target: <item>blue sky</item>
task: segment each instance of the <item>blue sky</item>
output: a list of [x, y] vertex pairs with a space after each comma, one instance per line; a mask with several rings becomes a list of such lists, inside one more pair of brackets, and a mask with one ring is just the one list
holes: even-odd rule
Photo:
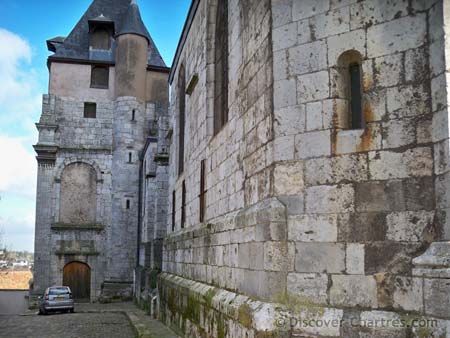
[[[46, 0], [0, 0], [0, 152], [1, 156], [0, 163], [0, 245], [5, 244], [11, 249], [32, 251], [34, 246], [34, 225], [36, 178], [36, 163], [32, 146], [37, 142], [37, 132], [33, 124], [39, 120], [42, 94], [47, 93], [48, 75], [46, 60], [49, 53], [46, 47], [46, 40], [59, 35], [67, 36], [76, 23], [90, 4], [92, 0], [70, 0], [66, 1]], [[166, 64], [171, 65], [176, 48], [191, 0], [138, 0], [143, 19]]]

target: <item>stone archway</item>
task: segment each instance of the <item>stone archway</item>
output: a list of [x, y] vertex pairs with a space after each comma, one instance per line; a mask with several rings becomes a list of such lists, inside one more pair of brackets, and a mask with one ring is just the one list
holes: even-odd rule
[[69, 263], [64, 266], [63, 273], [63, 286], [69, 286], [72, 292], [73, 298], [78, 301], [81, 300], [90, 301], [90, 293], [91, 271], [90, 267], [86, 264], [78, 261], [74, 261]]

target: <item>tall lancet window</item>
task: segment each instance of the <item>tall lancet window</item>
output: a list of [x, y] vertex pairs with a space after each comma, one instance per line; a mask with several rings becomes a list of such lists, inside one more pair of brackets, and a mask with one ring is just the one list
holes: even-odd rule
[[217, 134], [228, 121], [228, 0], [219, 0], [217, 6], [215, 33], [215, 77], [214, 100], [214, 134]]
[[184, 149], [185, 127], [185, 109], [186, 105], [185, 101], [186, 89], [186, 83], [185, 70], [184, 65], [181, 65], [179, 71], [178, 89], [179, 107], [179, 135], [178, 168], [178, 172], [180, 176], [184, 170]]

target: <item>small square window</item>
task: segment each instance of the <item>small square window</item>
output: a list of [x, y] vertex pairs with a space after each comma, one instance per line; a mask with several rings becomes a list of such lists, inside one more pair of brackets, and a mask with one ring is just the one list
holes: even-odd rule
[[109, 67], [105, 66], [92, 66], [91, 73], [91, 88], [94, 88], [107, 89], [109, 85]]
[[84, 118], [96, 118], [96, 103], [86, 102], [84, 104]]

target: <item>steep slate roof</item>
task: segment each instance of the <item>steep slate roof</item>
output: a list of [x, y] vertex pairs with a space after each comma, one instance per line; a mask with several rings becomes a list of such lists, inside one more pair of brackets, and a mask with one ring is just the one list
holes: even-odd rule
[[111, 50], [114, 52], [98, 53], [95, 56], [95, 60], [90, 57], [89, 48], [89, 21], [96, 21], [102, 15], [113, 22], [115, 30], [118, 35], [128, 33], [134, 33], [146, 37], [149, 42], [149, 52], [148, 65], [156, 67], [166, 67], [166, 66], [159, 52], [141, 18], [139, 10], [135, 0], [116, 0], [94, 0], [90, 6], [67, 37], [63, 40], [58, 36], [58, 40], [54, 38], [47, 41], [48, 49], [56, 53], [49, 57], [49, 61], [55, 60], [68, 59], [72, 61], [95, 61], [114, 62], [115, 52], [114, 54], [115, 44], [114, 42]]

